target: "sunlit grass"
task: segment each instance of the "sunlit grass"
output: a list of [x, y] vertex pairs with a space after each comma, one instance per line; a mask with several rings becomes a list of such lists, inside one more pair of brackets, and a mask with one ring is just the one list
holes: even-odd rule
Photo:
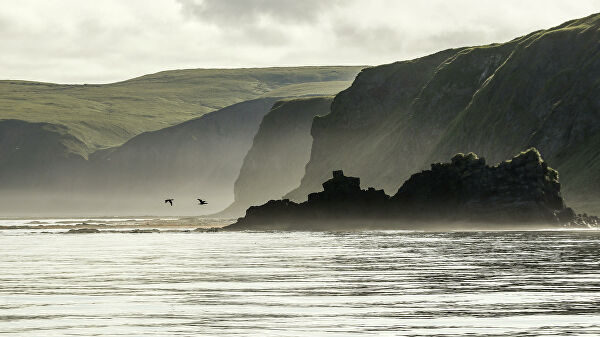
[[299, 96], [315, 94], [333, 94], [347, 87], [361, 67], [292, 67], [286, 68], [239, 69], [198, 69], [166, 71], [112, 84], [96, 85], [68, 85], [23, 81], [0, 81], [0, 119], [16, 119], [33, 122], [47, 122], [66, 126], [69, 133], [81, 140], [85, 146], [71, 149], [75, 153], [87, 154], [99, 149], [119, 145], [141, 132], [156, 130], [182, 122], [220, 108], [249, 99], [268, 96]]

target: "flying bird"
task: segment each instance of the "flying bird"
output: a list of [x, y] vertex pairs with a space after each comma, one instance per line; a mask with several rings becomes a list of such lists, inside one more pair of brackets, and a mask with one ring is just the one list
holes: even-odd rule
[[163, 202], [168, 203], [172, 206], [173, 206], [173, 203], [174, 199], [167, 199]]
[[199, 203], [199, 205], [206, 205], [207, 203], [207, 202], [201, 199], [197, 199]]

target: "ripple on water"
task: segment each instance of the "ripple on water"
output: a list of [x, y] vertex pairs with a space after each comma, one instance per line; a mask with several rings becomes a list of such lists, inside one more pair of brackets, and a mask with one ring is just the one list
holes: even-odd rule
[[278, 336], [323, 335], [498, 336], [600, 335], [600, 233], [591, 231], [427, 233], [374, 231], [350, 233], [199, 233], [119, 234], [109, 233], [73, 235], [11, 233], [0, 234], [0, 333], [17, 336], [110, 336], [243, 335]]

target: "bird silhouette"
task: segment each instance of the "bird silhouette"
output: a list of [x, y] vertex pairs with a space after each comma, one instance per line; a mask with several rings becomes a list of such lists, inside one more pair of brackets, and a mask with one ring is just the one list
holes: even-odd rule
[[168, 203], [172, 206], [173, 206], [173, 203], [174, 199], [167, 199], [163, 202]]
[[207, 202], [201, 199], [197, 199], [199, 203], [199, 205], [206, 205], [207, 203]]

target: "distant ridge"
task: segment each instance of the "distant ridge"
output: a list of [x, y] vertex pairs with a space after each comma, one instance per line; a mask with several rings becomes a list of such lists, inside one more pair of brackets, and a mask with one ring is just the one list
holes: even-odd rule
[[[13, 80], [0, 81], [0, 120], [13, 119], [31, 122], [43, 122], [65, 126], [68, 133], [80, 140], [82, 145], [70, 150], [85, 157], [94, 150], [120, 145], [132, 137], [143, 132], [156, 130], [182, 122], [221, 108], [250, 99], [269, 96], [269, 92], [277, 90], [276, 96], [281, 97], [317, 94], [332, 95], [348, 87], [362, 66], [311, 66], [305, 67], [252, 68], [236, 69], [193, 69], [164, 71], [110, 84], [95, 84], [75, 85]], [[286, 86], [291, 86], [291, 92], [286, 91]]]

